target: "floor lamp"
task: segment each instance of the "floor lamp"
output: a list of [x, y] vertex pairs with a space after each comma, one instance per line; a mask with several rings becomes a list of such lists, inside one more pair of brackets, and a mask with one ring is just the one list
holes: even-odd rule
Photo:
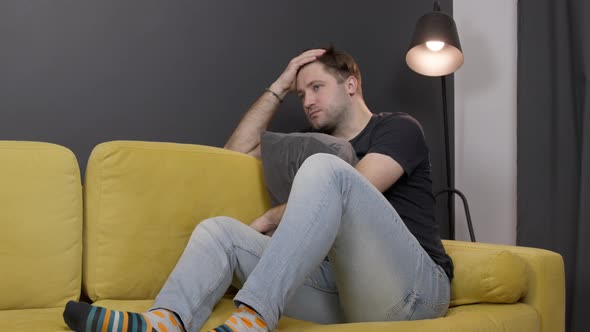
[[469, 210], [465, 195], [458, 190], [454, 188], [450, 156], [446, 83], [446, 76], [455, 72], [463, 63], [464, 59], [455, 22], [452, 17], [441, 11], [439, 2], [435, 0], [433, 11], [422, 16], [417, 22], [409, 49], [406, 55], [406, 63], [413, 71], [426, 76], [441, 77], [441, 82], [445, 143], [446, 171], [446, 179], [447, 187], [437, 192], [435, 198], [444, 193], [447, 194], [447, 202], [449, 221], [449, 239], [455, 239], [455, 221], [452, 196], [456, 194], [462, 199], [466, 215], [471, 241], [476, 242]]

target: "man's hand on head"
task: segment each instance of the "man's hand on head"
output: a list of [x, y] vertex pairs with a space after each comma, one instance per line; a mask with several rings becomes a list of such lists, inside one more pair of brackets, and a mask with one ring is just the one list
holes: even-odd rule
[[282, 100], [290, 91], [295, 90], [295, 86], [296, 78], [298, 72], [301, 67], [309, 63], [314, 61], [327, 51], [324, 49], [312, 49], [304, 52], [291, 60], [288, 65], [284, 71], [274, 83], [270, 86], [270, 90], [279, 95]]

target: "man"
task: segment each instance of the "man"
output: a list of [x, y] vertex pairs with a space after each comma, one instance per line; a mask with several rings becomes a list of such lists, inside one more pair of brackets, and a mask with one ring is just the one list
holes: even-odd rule
[[[214, 331], [272, 331], [282, 315], [323, 323], [423, 319], [443, 316], [448, 308], [453, 265], [441, 244], [433, 214], [434, 199], [432, 195], [428, 151], [421, 128], [413, 118], [403, 113], [371, 113], [363, 100], [360, 73], [351, 55], [331, 49], [315, 49], [306, 51], [292, 60], [281, 75], [249, 109], [226, 144], [225, 148], [260, 157], [260, 133], [265, 130], [286, 94], [294, 90], [302, 100], [304, 110], [313, 130], [350, 140], [360, 161], [354, 168], [337, 157], [319, 153], [308, 158], [297, 172], [287, 204], [273, 208], [248, 226], [226, 217], [209, 218], [197, 226], [183, 254], [149, 312], [141, 314], [114, 311], [81, 303], [69, 302], [63, 318], [75, 331], [152, 331], [198, 331], [232, 282], [241, 288], [234, 300], [238, 310]], [[262, 234], [276, 229], [272, 238]]]

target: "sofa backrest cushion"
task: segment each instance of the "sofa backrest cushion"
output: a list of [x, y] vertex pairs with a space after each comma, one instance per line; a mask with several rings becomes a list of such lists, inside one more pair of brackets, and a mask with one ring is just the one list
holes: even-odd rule
[[500, 249], [491, 251], [477, 250], [460, 251], [451, 249], [447, 251], [453, 261], [455, 268], [454, 278], [451, 285], [451, 306], [478, 303], [514, 303], [526, 295], [528, 283], [527, 272], [524, 262], [516, 255], [509, 251]]
[[85, 179], [85, 239], [83, 285], [86, 293], [94, 301], [106, 299], [139, 300], [155, 298], [181, 255], [193, 230], [200, 221], [215, 216], [229, 216], [248, 223], [265, 212], [270, 205], [264, 184], [260, 161], [251, 156], [218, 148], [194, 145], [156, 142], [115, 141], [101, 144], [93, 150], [88, 163]]
[[81, 282], [82, 250], [82, 190], [78, 163], [73, 153], [67, 148], [53, 144], [40, 142], [0, 141], [0, 310], [62, 307], [67, 301], [79, 298]]

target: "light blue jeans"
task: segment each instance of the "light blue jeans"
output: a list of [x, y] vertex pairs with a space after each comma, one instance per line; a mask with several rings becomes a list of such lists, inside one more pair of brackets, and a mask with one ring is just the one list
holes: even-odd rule
[[272, 237], [265, 236], [239, 221], [226, 217], [218, 217], [205, 220], [196, 227], [182, 256], [157, 297], [153, 308], [165, 308], [177, 313], [188, 331], [199, 331], [214, 307], [232, 283], [241, 289], [233, 300], [237, 303], [244, 303], [256, 310], [273, 330], [282, 315], [322, 323], [409, 320], [443, 317], [449, 307], [450, 283], [444, 271], [431, 259], [405, 225], [391, 205], [380, 192], [352, 167], [337, 157], [326, 154], [317, 154], [308, 158], [299, 169], [294, 181], [283, 219]]

